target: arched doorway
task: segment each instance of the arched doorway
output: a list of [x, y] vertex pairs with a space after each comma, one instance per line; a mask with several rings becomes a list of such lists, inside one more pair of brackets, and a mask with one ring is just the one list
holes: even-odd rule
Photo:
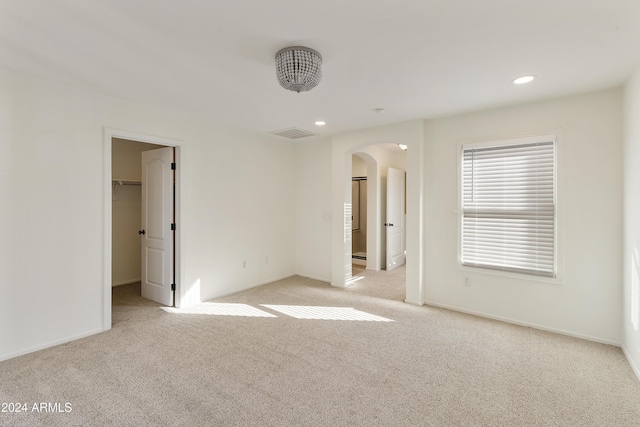
[[406, 222], [407, 238], [406, 242], [407, 256], [405, 302], [417, 305], [423, 305], [423, 244], [422, 240], [423, 226], [423, 212], [422, 199], [424, 166], [423, 121], [412, 121], [393, 125], [335, 136], [332, 141], [332, 191], [333, 195], [332, 210], [332, 274], [331, 285], [338, 287], [346, 287], [353, 284], [351, 242], [351, 196], [352, 156], [368, 147], [386, 143], [403, 144], [408, 147], [406, 164], [407, 178], [407, 218]]

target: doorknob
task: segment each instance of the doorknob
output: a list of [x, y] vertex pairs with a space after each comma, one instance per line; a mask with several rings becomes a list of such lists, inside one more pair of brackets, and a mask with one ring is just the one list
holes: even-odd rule
[[140, 235], [144, 235], [145, 234], [145, 230], [141, 230], [138, 232]]
[[392, 227], [394, 226], [393, 223], [384, 223], [384, 226]]

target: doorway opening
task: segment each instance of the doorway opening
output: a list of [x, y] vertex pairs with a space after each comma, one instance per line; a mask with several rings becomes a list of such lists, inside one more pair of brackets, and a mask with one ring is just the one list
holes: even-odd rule
[[145, 227], [142, 226], [143, 207], [142, 186], [142, 156], [144, 152], [165, 148], [161, 145], [146, 143], [118, 138], [112, 138], [112, 182], [113, 186], [112, 207], [112, 305], [150, 305], [153, 299], [144, 298], [142, 284], [142, 240], [146, 235]]
[[104, 242], [105, 252], [103, 326], [105, 330], [111, 328], [112, 306], [114, 299], [127, 305], [150, 306], [180, 306], [180, 285], [182, 276], [181, 235], [182, 227], [181, 216], [180, 141], [109, 129], [105, 129], [104, 139], [105, 155], [105, 203]]
[[[367, 176], [352, 177], [352, 263], [358, 265], [366, 266], [367, 256]], [[354, 161], [358, 157], [354, 154]]]
[[[347, 228], [346, 240], [350, 241], [348, 257], [352, 259], [346, 269], [347, 284], [360, 288], [364, 286], [367, 278], [372, 279], [379, 274], [388, 274], [398, 266], [403, 266], [406, 243], [404, 236], [405, 218], [405, 189], [406, 152], [399, 148], [397, 144], [381, 143], [359, 148], [347, 154], [350, 158], [350, 172], [344, 177], [351, 180], [351, 192], [345, 194], [345, 206], [349, 206], [351, 224]], [[388, 282], [400, 287], [394, 295], [394, 300], [400, 292], [404, 295], [406, 286], [405, 268], [395, 271], [393, 281]], [[400, 235], [396, 230], [403, 230]]]

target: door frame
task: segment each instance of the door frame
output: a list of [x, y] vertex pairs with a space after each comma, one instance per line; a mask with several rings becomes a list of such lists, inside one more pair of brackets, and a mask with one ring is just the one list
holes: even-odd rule
[[182, 302], [181, 291], [184, 280], [184, 272], [183, 241], [185, 225], [184, 218], [184, 194], [183, 179], [184, 175], [182, 158], [183, 154], [182, 141], [173, 139], [126, 131], [105, 127], [103, 132], [104, 162], [103, 185], [104, 201], [103, 226], [103, 330], [111, 330], [112, 320], [112, 203], [112, 138], [119, 138], [144, 143], [148, 143], [175, 148], [175, 161], [178, 166], [175, 172], [175, 221], [177, 225], [175, 233], [175, 264], [176, 288], [174, 292], [175, 307], [180, 307]]

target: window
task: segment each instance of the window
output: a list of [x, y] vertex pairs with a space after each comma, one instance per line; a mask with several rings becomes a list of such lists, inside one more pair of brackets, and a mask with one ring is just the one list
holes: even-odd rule
[[461, 258], [462, 265], [547, 277], [556, 277], [556, 147], [555, 136], [538, 138], [528, 138], [505, 142], [462, 145], [462, 174], [461, 205], [462, 209]]

